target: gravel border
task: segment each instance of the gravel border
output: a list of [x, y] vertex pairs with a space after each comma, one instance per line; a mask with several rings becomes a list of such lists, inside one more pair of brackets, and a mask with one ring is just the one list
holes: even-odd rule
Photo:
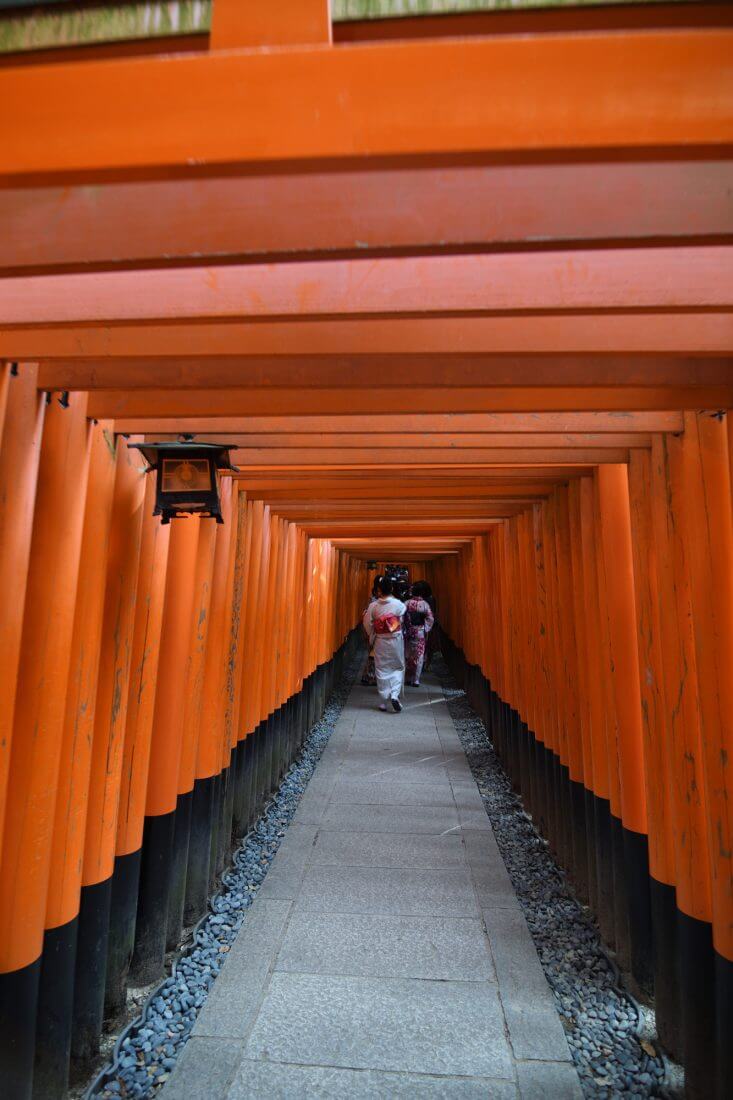
[[193, 939], [172, 964], [171, 974], [152, 991], [141, 1012], [118, 1037], [112, 1059], [95, 1078], [85, 1094], [87, 1100], [141, 1100], [155, 1095], [168, 1079], [189, 1036], [198, 1015], [255, 898], [303, 794], [337, 722], [365, 659], [360, 648], [346, 667], [340, 684], [333, 690], [321, 719], [313, 726], [299, 754], [283, 778], [277, 791], [234, 855], [232, 865], [222, 877], [221, 890], [210, 901], [211, 910], [193, 930]]
[[589, 910], [576, 899], [562, 869], [556, 863], [545, 840], [538, 834], [502, 767], [485, 728], [442, 660], [435, 660], [432, 670], [439, 676], [448, 708], [478, 785], [493, 830], [549, 984], [553, 992], [585, 1097], [602, 1100], [619, 1097], [644, 1098], [665, 1096], [666, 1066], [655, 1039], [654, 1011], [641, 1007], [620, 984], [620, 972], [607, 954]]

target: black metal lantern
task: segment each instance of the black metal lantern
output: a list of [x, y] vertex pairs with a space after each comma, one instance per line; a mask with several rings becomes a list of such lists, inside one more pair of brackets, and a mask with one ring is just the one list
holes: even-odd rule
[[173, 518], [193, 514], [215, 518], [217, 523], [223, 523], [220, 506], [218, 478], [220, 469], [236, 469], [231, 463], [228, 452], [233, 448], [233, 444], [185, 442], [171, 442], [130, 444], [131, 449], [139, 449], [150, 466], [147, 472], [155, 470], [157, 475], [154, 515], [161, 515], [161, 522], [166, 525]]

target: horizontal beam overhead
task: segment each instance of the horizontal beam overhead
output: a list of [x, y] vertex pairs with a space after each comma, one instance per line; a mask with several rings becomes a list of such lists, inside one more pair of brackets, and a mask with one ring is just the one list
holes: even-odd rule
[[729, 197], [733, 184], [733, 163], [723, 160], [686, 162], [653, 160], [648, 162], [581, 164], [456, 165], [438, 168], [397, 167], [366, 172], [346, 168], [305, 174], [232, 175], [210, 178], [111, 182], [91, 189], [86, 186], [0, 189], [0, 270], [106, 267], [206, 260], [215, 263], [248, 257], [374, 250], [470, 248], [521, 243], [550, 245], [576, 241], [683, 239], [729, 234], [733, 228]]
[[[533, 433], [529, 432], [501, 433], [442, 433], [426, 431], [418, 427], [419, 419], [406, 416], [403, 425], [392, 432], [330, 433], [286, 433], [224, 435], [216, 432], [208, 436], [196, 435], [198, 442], [217, 442], [222, 439], [238, 448], [237, 455], [248, 449], [284, 448], [317, 452], [322, 449], [340, 449], [346, 451], [375, 447], [393, 450], [442, 449], [460, 450], [481, 448], [502, 449], [510, 453], [514, 448], [575, 448], [612, 449], [651, 446], [651, 434], [642, 432], [617, 433], [611, 432], [585, 433]], [[159, 436], [155, 441], [163, 441]]]
[[360, 355], [368, 348], [371, 354], [545, 354], [549, 348], [557, 354], [613, 353], [620, 355], [657, 353], [678, 355], [731, 353], [733, 349], [733, 312], [637, 313], [598, 313], [395, 317], [298, 319], [246, 321], [212, 320], [74, 325], [25, 328], [0, 328], [0, 356], [13, 360], [146, 358], [297, 355]]
[[312, 168], [320, 162], [367, 158], [546, 153], [662, 148], [710, 149], [733, 141], [733, 32], [717, 29], [488, 38], [262, 51], [238, 51], [14, 68], [0, 72], [0, 173], [9, 179], [30, 173], [40, 180], [62, 173], [136, 172], [164, 168], [192, 174], [194, 167], [237, 164], [253, 166], [305, 160]]
[[[246, 488], [249, 495], [276, 503], [297, 498], [316, 504], [325, 499], [329, 502], [352, 501], [356, 496], [361, 502], [381, 501], [390, 496], [403, 494], [402, 483], [398, 478], [394, 485], [375, 485], [374, 478], [364, 474], [360, 484], [336, 480], [334, 475], [327, 482], [309, 475], [308, 482], [293, 485], [290, 489], [281, 487], [273, 477], [262, 479], [249, 473], [239, 479]], [[442, 488], [431, 482], [423, 485], [418, 478], [419, 471], [410, 471], [410, 495], [418, 500], [444, 501], [446, 507], [456, 506], [465, 501], [479, 501], [485, 505], [493, 502], [502, 506], [508, 499], [512, 504], [519, 500], [533, 501], [547, 495], [551, 483], [536, 479], [498, 483], [496, 478], [485, 484], [459, 477], [464, 471], [458, 471], [450, 484]]]
[[589, 464], [628, 462], [628, 448], [592, 448], [588, 447], [540, 448], [473, 448], [427, 447], [423, 446], [395, 448], [381, 445], [362, 448], [258, 448], [238, 449], [230, 453], [233, 463], [241, 467], [250, 466], [319, 467], [350, 465], [370, 467], [397, 467], [418, 465], [441, 466], [466, 465], [492, 465], [508, 463]]
[[[366, 433], [391, 433], [403, 431], [420, 431], [440, 433], [535, 433], [544, 432], [581, 433], [682, 431], [684, 424], [680, 411], [616, 411], [504, 413], [486, 412], [415, 414], [409, 408], [402, 412], [383, 412], [375, 414], [260, 416], [224, 417], [218, 419], [196, 418], [143, 421], [140, 426], [150, 438], [170, 436], [175, 439], [179, 433], [193, 433], [203, 438], [225, 435], [251, 433], [313, 433], [336, 432], [358, 435]], [[114, 425], [116, 432], [135, 432], [138, 426], [134, 421], [119, 418]]]
[[363, 387], [366, 378], [373, 387], [413, 386], [418, 378], [422, 386], [458, 386], [719, 385], [731, 380], [731, 357], [695, 357], [606, 355], [565, 355], [515, 356], [456, 353], [449, 355], [392, 355], [236, 357], [191, 359], [146, 359], [126, 360], [42, 361], [38, 374], [38, 388], [52, 390], [154, 389], [159, 390], [297, 387]]
[[[733, 406], [733, 382], [716, 386], [532, 387], [392, 388], [389, 393], [389, 409], [409, 409], [414, 413], [536, 412], [609, 411], [702, 408], [725, 408]], [[89, 415], [101, 419], [122, 419], [141, 422], [147, 419], [213, 417], [228, 418], [247, 415], [338, 415], [360, 413], [380, 414], [385, 408], [385, 393], [370, 387], [361, 389], [309, 389], [181, 391], [95, 391], [89, 395]]]
[[595, 250], [327, 260], [227, 266], [214, 269], [203, 266], [154, 270], [9, 277], [0, 281], [0, 325], [22, 325], [124, 320], [204, 318], [283, 317], [446, 312], [563, 311], [572, 310], [733, 308], [733, 245], [691, 245], [672, 248], [599, 249]]

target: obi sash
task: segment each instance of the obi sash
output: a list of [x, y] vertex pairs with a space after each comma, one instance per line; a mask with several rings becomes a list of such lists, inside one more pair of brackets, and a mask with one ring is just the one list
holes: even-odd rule
[[373, 619], [372, 626], [375, 634], [380, 635], [388, 635], [397, 633], [400, 629], [401, 625], [400, 617], [390, 613]]

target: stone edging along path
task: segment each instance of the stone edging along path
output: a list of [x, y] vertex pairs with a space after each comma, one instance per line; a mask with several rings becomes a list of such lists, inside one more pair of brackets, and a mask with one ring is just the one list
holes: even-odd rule
[[483, 724], [443, 662], [436, 661], [433, 669], [440, 678], [448, 708], [478, 785], [499, 848], [537, 950], [547, 981], [553, 991], [585, 1096], [605, 1100], [618, 1097], [643, 1098], [665, 1096], [665, 1062], [655, 1046], [653, 1012], [641, 1010], [632, 997], [619, 986], [620, 975], [605, 952], [597, 930], [574, 895], [564, 875], [512, 789]]
[[85, 1100], [144, 1100], [159, 1091], [167, 1080], [190, 1035], [199, 1012], [273, 860], [301, 798], [332, 733], [365, 659], [361, 649], [347, 668], [343, 678], [328, 700], [324, 714], [311, 730], [296, 761], [286, 773], [276, 793], [235, 854], [230, 868], [223, 876], [220, 891], [210, 901], [210, 911], [193, 930], [193, 941], [173, 963], [172, 971], [150, 995], [141, 1012], [118, 1036], [111, 1062], [103, 1068], [86, 1091]]

